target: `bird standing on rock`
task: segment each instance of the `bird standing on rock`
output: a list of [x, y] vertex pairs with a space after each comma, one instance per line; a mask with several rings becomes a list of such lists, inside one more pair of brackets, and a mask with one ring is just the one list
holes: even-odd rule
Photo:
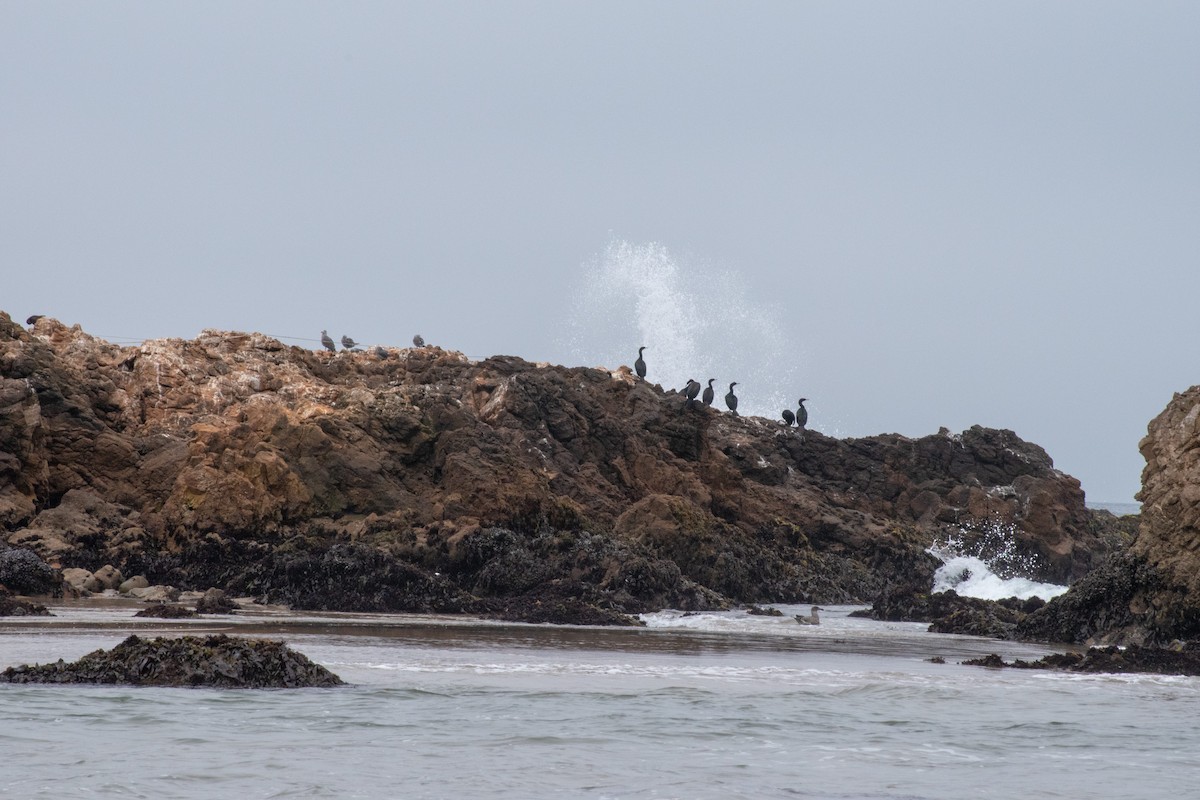
[[343, 335], [341, 338], [341, 344], [345, 349], [352, 350], [357, 347], [357, 343], [351, 338], [347, 336]]
[[388, 359], [388, 352], [381, 346], [376, 346], [374, 350], [376, 356], [382, 359]]
[[714, 399], [714, 390], [712, 385], [716, 378], [709, 378], [707, 387], [703, 390], [702, 401], [707, 406], [711, 406]]
[[739, 416], [737, 411], [738, 399], [734, 394], [733, 387], [737, 385], [737, 382], [732, 382], [728, 392], [725, 396], [725, 401], [727, 406], [734, 416]]
[[419, 334], [413, 336], [413, 346], [420, 348], [425, 346], [425, 342], [423, 337]]
[[332, 338], [328, 335], [326, 330], [322, 330], [320, 340], [323, 346], [330, 352], [336, 352], [336, 346]]
[[687, 408], [691, 408], [694, 404], [695, 400], [701, 389], [701, 384], [692, 379], [689, 379], [685, 388], [685, 394], [687, 401], [685, 405]]
[[782, 417], [784, 421], [786, 427], [790, 427], [794, 424], [796, 420], [795, 416], [792, 411], [785, 409], [782, 412]]
[[795, 416], [798, 427], [804, 429], [808, 420], [808, 412], [804, 405], [807, 399], [808, 398], [800, 398], [798, 402], [799, 406]]
[[634, 365], [635, 371], [639, 378], [645, 379], [646, 373], [646, 364], [642, 356], [644, 350], [648, 348], [644, 346], [638, 348], [638, 357]]

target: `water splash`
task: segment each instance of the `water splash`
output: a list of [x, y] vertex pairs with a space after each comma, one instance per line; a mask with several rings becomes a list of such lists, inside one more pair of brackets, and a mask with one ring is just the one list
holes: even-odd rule
[[1019, 550], [1014, 524], [995, 519], [981, 522], [965, 523], [945, 538], [935, 542], [927, 551], [944, 563], [935, 573], [932, 592], [951, 590], [962, 596], [991, 600], [1013, 597], [1027, 599], [1035, 596], [1048, 600], [1067, 591], [1067, 586], [1035, 581], [1025, 576], [1036, 573], [1040, 566], [1038, 557]]
[[744, 414], [777, 418], [781, 408], [793, 408], [802, 391], [797, 382], [799, 360], [783, 333], [780, 308], [750, 301], [744, 284], [736, 273], [715, 271], [692, 261], [679, 259], [662, 244], [612, 240], [600, 255], [584, 265], [583, 283], [573, 303], [571, 347], [573, 357], [583, 363], [614, 368], [621, 364], [632, 365], [640, 345], [646, 345], [647, 379], [668, 389], [681, 389], [691, 377], [703, 383], [714, 377], [718, 408], [731, 380], [738, 382], [739, 410]]

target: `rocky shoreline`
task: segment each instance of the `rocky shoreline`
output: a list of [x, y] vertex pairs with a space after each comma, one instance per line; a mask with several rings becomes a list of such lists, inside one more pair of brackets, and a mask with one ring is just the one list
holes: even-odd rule
[[[456, 613], [500, 619], [611, 625], [637, 625], [637, 614], [664, 608], [703, 610], [770, 602], [869, 603], [879, 618], [929, 619], [939, 630], [1042, 641], [1159, 644], [1200, 634], [1200, 603], [1191, 553], [1200, 536], [1194, 439], [1200, 388], [1179, 396], [1150, 428], [1141, 523], [1086, 509], [1078, 481], [1056, 470], [1045, 451], [1010, 432], [979, 427], [913, 439], [893, 434], [845, 440], [688, 404], [680, 393], [639, 379], [629, 369], [565, 368], [501, 355], [478, 362], [436, 347], [333, 353], [290, 347], [260, 334], [207, 330], [194, 340], [158, 340], [123, 348], [44, 316], [27, 329], [0, 314], [0, 585], [25, 596], [118, 592], [154, 603], [178, 604], [179, 593], [214, 589], [296, 609]], [[928, 595], [937, 561], [926, 549], [949, 536], [968, 540], [998, 526], [1008, 532], [1036, 580], [1071, 584], [1071, 591], [1041, 608]]]

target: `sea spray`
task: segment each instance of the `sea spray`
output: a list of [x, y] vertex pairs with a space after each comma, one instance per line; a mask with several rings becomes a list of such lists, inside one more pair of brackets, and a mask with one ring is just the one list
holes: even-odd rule
[[583, 280], [573, 305], [571, 343], [574, 357], [583, 363], [614, 368], [622, 364], [631, 365], [641, 344], [646, 346], [647, 380], [669, 389], [682, 389], [690, 377], [706, 385], [709, 378], [716, 378], [717, 407], [724, 409], [722, 399], [731, 381], [738, 381], [739, 412], [776, 419], [783, 408], [795, 408], [796, 399], [807, 391], [798, 381], [802, 345], [785, 339], [778, 307], [754, 303], [747, 296], [747, 289], [736, 272], [716, 272], [688, 260], [680, 260], [662, 244], [612, 240], [600, 255], [584, 265]]
[[928, 551], [944, 563], [934, 574], [933, 592], [952, 590], [963, 596], [989, 600], [996, 600], [1012, 597], [1026, 599], [1037, 596], [1047, 601], [1067, 591], [1067, 586], [1035, 581], [1026, 576], [1035, 573], [1039, 565], [1037, 557], [1019, 550], [1013, 524], [992, 518], [986, 521], [964, 523], [944, 538], [934, 542]]

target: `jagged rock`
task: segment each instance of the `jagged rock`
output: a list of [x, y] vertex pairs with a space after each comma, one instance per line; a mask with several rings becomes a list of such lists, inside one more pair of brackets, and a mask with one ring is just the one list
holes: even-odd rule
[[[705, 407], [680, 415], [679, 396], [615, 370], [555, 367], [503, 355], [477, 362], [436, 347], [395, 350], [396, 358], [303, 350], [259, 334], [205, 331], [194, 340], [157, 340], [123, 348], [46, 317], [28, 331], [0, 316], [0, 532], [56, 565], [93, 569], [109, 563], [124, 573], [189, 588], [214, 586], [306, 607], [467, 611], [516, 600], [552, 580], [583, 581], [601, 592], [588, 607], [631, 615], [656, 604], [705, 609], [737, 602], [846, 602], [873, 597], [899, 576], [922, 574], [931, 540], [976, 519], [1010, 524], [1022, 548], [1042, 560], [1041, 580], [1075, 581], [1115, 544], [1094, 531], [1077, 481], [1055, 470], [1046, 452], [1011, 432], [979, 428], [912, 439], [894, 434], [841, 441], [815, 432], [782, 432], [774, 420], [723, 415]], [[338, 563], [348, 542], [359, 548], [351, 563]], [[302, 574], [318, 580], [321, 589], [303, 587]], [[494, 538], [512, 551], [483, 547]]]
[[1177, 648], [1147, 647], [1136, 645], [1124, 647], [1110, 646], [1089, 648], [1085, 653], [1071, 653], [1051, 654], [1031, 663], [1017, 658], [1009, 664], [996, 654], [964, 661], [963, 665], [993, 667], [991, 668], [1048, 669], [1092, 673], [1145, 673], [1195, 676], [1200, 674], [1200, 650], [1189, 642], [1190, 646]]
[[234, 688], [275, 688], [330, 687], [343, 684], [337, 676], [278, 641], [245, 639], [216, 635], [205, 637], [156, 638], [149, 640], [132, 635], [109, 651], [97, 650], [70, 664], [59, 661], [53, 664], [11, 667], [0, 673], [0, 683], [61, 683]]
[[954, 590], [932, 593], [909, 587], [901, 591], [886, 592], [877, 598], [870, 609], [852, 612], [851, 616], [894, 621], [930, 622], [930, 632], [982, 636], [1003, 639], [1017, 638], [1017, 626], [1028, 614], [1044, 605], [1040, 597], [1022, 601], [1016, 598], [994, 601], [960, 596]]

